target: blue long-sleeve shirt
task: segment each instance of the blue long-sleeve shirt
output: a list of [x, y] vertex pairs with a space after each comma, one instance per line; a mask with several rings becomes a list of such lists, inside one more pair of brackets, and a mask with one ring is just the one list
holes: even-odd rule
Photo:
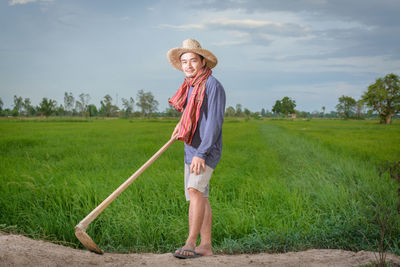
[[[205, 160], [205, 164], [214, 169], [220, 160], [222, 152], [222, 127], [224, 119], [224, 115], [226, 99], [224, 88], [217, 79], [211, 75], [207, 79], [204, 99], [200, 111], [200, 115], [196, 130], [193, 136], [191, 145], [190, 146], [185, 143], [185, 155], [184, 159], [186, 164], [191, 164], [193, 157], [196, 156]], [[192, 91], [193, 87], [192, 86], [189, 90], [187, 102]]]

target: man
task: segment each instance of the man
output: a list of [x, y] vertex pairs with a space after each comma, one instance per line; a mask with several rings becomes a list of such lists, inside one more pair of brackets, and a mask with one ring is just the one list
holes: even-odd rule
[[[222, 149], [222, 128], [226, 100], [224, 88], [212, 75], [211, 69], [217, 65], [217, 59], [210, 51], [203, 49], [197, 41], [192, 39], [183, 40], [183, 46], [169, 50], [167, 56], [173, 67], [184, 72], [186, 77], [183, 83], [176, 93], [168, 102], [183, 114], [171, 137], [185, 142], [184, 154], [185, 170], [185, 192], [186, 200], [190, 201], [189, 210], [189, 233], [185, 245], [173, 254], [176, 258], [192, 258], [202, 256], [209, 256], [213, 254], [211, 242], [212, 212], [208, 198], [209, 192], [209, 183], [213, 171], [220, 160]], [[201, 239], [200, 246], [196, 246], [199, 233]]]

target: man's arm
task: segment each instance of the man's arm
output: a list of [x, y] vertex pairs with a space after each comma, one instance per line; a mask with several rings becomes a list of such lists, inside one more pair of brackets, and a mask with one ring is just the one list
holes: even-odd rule
[[178, 138], [178, 134], [180, 125], [180, 121], [179, 121], [174, 130], [171, 136], [171, 139], [176, 139]]
[[193, 158], [191, 166], [190, 171], [199, 174], [201, 168], [205, 171], [205, 158], [207, 154], [215, 143], [221, 131], [224, 118], [225, 104], [226, 99], [224, 89], [219, 83], [214, 83], [216, 84], [212, 84], [208, 91], [207, 98], [208, 96], [208, 117], [206, 123], [205, 129], [205, 133], [194, 157]]

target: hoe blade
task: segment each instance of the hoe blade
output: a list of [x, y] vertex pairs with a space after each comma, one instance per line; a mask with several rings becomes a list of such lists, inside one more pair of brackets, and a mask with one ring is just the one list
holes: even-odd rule
[[103, 254], [103, 252], [96, 244], [86, 232], [81, 229], [77, 227], [75, 229], [75, 234], [79, 241], [89, 250], [98, 254]]

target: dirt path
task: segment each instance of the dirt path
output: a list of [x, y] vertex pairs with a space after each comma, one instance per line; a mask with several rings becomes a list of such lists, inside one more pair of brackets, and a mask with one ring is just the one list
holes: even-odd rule
[[[300, 252], [294, 252], [282, 254], [269, 254], [265, 253], [249, 255], [248, 254], [232, 255], [217, 255], [210, 257], [205, 257], [189, 260], [180, 260], [173, 257], [171, 253], [163, 254], [125, 254], [107, 253], [103, 255], [98, 255], [87, 251], [74, 249], [42, 241], [34, 240], [23, 236], [15, 235], [7, 235], [0, 233], [0, 266], [66, 266], [70, 267], [75, 266], [160, 266], [164, 267], [171, 266], [205, 266], [209, 267], [214, 266], [357, 266], [363, 264], [368, 264], [374, 257], [373, 253], [363, 251], [358, 253], [339, 250], [316, 250], [316, 249]], [[400, 257], [393, 255], [388, 255], [387, 260], [391, 262], [393, 266], [400, 265]]]

